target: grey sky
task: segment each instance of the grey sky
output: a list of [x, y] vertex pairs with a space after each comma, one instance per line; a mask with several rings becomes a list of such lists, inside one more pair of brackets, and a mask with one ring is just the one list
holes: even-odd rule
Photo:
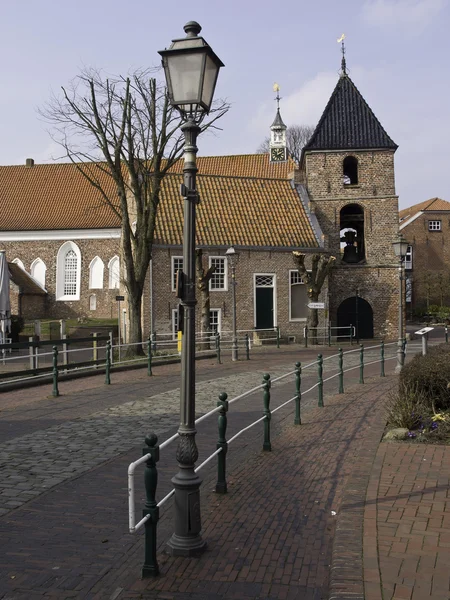
[[58, 0], [24, 0], [3, 4], [0, 25], [0, 48], [3, 89], [0, 99], [0, 165], [17, 164], [32, 156], [37, 162], [46, 162], [59, 155], [36, 111], [54, 91], [74, 77], [83, 65], [96, 67], [115, 74], [123, 74], [134, 68], [159, 65], [158, 50], [168, 46], [172, 38], [183, 35], [184, 22], [195, 19], [203, 26], [202, 34], [226, 65], [220, 75], [216, 96], [227, 97], [233, 103], [230, 112], [221, 122], [222, 132], [205, 135], [199, 139], [200, 155], [253, 153], [267, 133], [275, 112], [272, 85], [277, 80], [281, 88], [283, 120], [288, 124], [316, 124], [336, 83], [341, 59], [338, 37], [346, 33], [348, 73], [389, 134], [399, 146], [396, 156], [396, 179], [401, 208], [437, 196], [450, 201], [449, 165], [450, 113], [448, 106], [450, 83], [448, 73], [450, 9], [449, 0], [320, 0], [314, 3], [295, 0], [210, 0], [203, 2], [140, 0], [78, 0], [75, 4]]

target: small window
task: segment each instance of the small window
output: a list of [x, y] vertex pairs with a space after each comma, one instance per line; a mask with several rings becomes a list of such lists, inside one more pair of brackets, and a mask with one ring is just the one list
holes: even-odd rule
[[172, 259], [172, 291], [176, 291], [176, 284], [177, 272], [183, 270], [183, 257], [177, 256], [173, 256]]
[[292, 270], [289, 272], [290, 284], [290, 321], [302, 320], [302, 321], [306, 319], [308, 315], [308, 306], [307, 308], [308, 300], [306, 286], [301, 279], [297, 270]]
[[116, 256], [109, 261], [108, 266], [109, 272], [108, 285], [109, 289], [118, 289], [120, 286], [120, 267], [119, 258]]
[[24, 263], [18, 258], [15, 258], [12, 262], [18, 265], [21, 269], [25, 271]]
[[40, 258], [36, 258], [33, 262], [30, 269], [31, 275], [41, 286], [41, 287], [45, 289], [46, 269], [46, 265]]
[[407, 249], [407, 251], [405, 257], [405, 264], [404, 262], [405, 269], [410, 270], [412, 269], [412, 253], [413, 251], [412, 246], [408, 246]]
[[439, 220], [430, 220], [428, 223], [428, 227], [429, 231], [441, 231], [441, 221]]
[[347, 156], [343, 162], [343, 181], [344, 185], [354, 185], [358, 184], [358, 160], [353, 156]]
[[411, 277], [406, 277], [405, 286], [405, 302], [407, 303], [411, 303], [412, 301], [412, 291], [413, 287], [412, 284], [413, 282]]
[[91, 294], [89, 297], [89, 310], [94, 311], [96, 310], [97, 306], [96, 299], [97, 301], [96, 294]]
[[177, 338], [178, 330], [178, 309], [172, 309], [172, 335], [174, 340], [178, 339]]
[[210, 267], [215, 266], [216, 267], [215, 271], [210, 280], [210, 291], [227, 290], [227, 265], [225, 257], [209, 257], [209, 263]]
[[97, 256], [91, 261], [89, 268], [89, 289], [103, 289], [103, 284], [104, 264], [102, 260]]
[[221, 332], [221, 309], [210, 309], [210, 333], [214, 335], [218, 333], [220, 334]]

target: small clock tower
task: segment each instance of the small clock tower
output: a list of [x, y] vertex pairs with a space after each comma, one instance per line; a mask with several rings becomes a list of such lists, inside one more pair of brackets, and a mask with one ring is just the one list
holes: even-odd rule
[[279, 103], [280, 99], [279, 92], [279, 85], [275, 83], [273, 89], [277, 94], [276, 98], [277, 102], [277, 112], [274, 120], [271, 126], [271, 132], [269, 148], [270, 156], [270, 162], [285, 162], [287, 159], [286, 132], [287, 128], [282, 119], [280, 113]]

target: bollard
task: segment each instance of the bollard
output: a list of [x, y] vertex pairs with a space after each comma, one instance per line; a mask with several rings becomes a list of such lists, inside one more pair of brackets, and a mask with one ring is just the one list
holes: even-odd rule
[[264, 434], [263, 451], [271, 451], [270, 430], [271, 413], [270, 410], [270, 389], [271, 387], [270, 374], [266, 373], [263, 377], [263, 391], [264, 414], [266, 418], [264, 420]]
[[381, 371], [380, 375], [381, 377], [385, 377], [385, 354], [384, 341], [382, 341], [381, 344]]
[[318, 354], [318, 360], [317, 358], [318, 368], [318, 392], [319, 396], [318, 403], [318, 407], [322, 407], [324, 406], [323, 399], [323, 359], [322, 354]]
[[304, 328], [304, 336], [305, 348], [309, 347], [308, 346], [308, 328], [306, 325]]
[[445, 343], [448, 344], [448, 328], [449, 327], [445, 326]]
[[343, 359], [343, 349], [339, 347], [339, 394], [343, 394], [344, 392], [344, 380]]
[[295, 365], [295, 383], [296, 387], [295, 406], [295, 412], [294, 425], [301, 425], [301, 363], [297, 362]]
[[58, 351], [57, 346], [53, 346], [53, 389], [52, 393], [53, 397], [57, 397], [61, 394], [59, 394], [58, 383]]
[[106, 357], [105, 378], [105, 384], [109, 384], [111, 383], [110, 378], [111, 356], [111, 343], [109, 339], [106, 344]]
[[360, 384], [364, 384], [364, 345], [362, 344], [360, 344], [360, 377], [359, 382]]
[[246, 359], [249, 360], [250, 360], [250, 346], [249, 335], [247, 334], [245, 334], [245, 339], [246, 355]]
[[143, 456], [150, 453], [150, 458], [146, 461], [145, 476], [145, 484], [146, 500], [145, 507], [143, 511], [143, 518], [150, 514], [150, 518], [144, 523], [145, 531], [145, 553], [144, 564], [142, 570], [142, 578], [157, 576], [159, 573], [159, 568], [157, 560], [157, 525], [159, 518], [159, 508], [157, 504], [155, 495], [157, 486], [158, 474], [156, 464], [159, 460], [159, 446], [157, 443], [158, 439], [154, 432], [144, 439], [147, 446], [143, 450]]
[[217, 364], [221, 364], [221, 354], [220, 339], [220, 335], [218, 332], [216, 335], [216, 348], [217, 360]]
[[147, 368], [147, 372], [148, 376], [152, 376], [152, 347], [151, 340], [150, 336], [149, 336], [147, 344], [148, 362]]
[[277, 341], [277, 348], [280, 348], [280, 327], [278, 326], [276, 327]]
[[215, 492], [223, 494], [227, 493], [226, 472], [226, 457], [228, 446], [226, 439], [227, 419], [228, 403], [227, 399], [228, 395], [224, 392], [219, 395], [219, 399], [216, 405], [221, 407], [218, 418], [219, 439], [216, 448], [223, 450], [217, 455], [218, 459], [218, 474]]
[[93, 339], [93, 356], [94, 368], [98, 368], [98, 344], [97, 339], [98, 335], [97, 333], [93, 333], [92, 335]]

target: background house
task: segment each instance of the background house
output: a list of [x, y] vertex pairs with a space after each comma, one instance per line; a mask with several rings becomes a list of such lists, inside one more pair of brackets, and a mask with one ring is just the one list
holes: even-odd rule
[[428, 312], [431, 305], [450, 306], [450, 244], [449, 240], [450, 226], [450, 202], [437, 198], [433, 198], [399, 211], [400, 223], [400, 228], [406, 240], [410, 243], [405, 263], [406, 277], [406, 292], [407, 312], [408, 316], [412, 316], [417, 312]]

